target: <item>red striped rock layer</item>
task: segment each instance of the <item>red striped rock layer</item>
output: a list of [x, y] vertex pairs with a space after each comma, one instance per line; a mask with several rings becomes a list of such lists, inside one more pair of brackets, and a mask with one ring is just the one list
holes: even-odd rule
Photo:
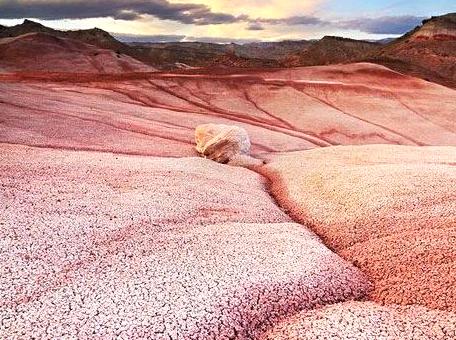
[[70, 149], [106, 151], [121, 153], [163, 156], [194, 156], [194, 128], [200, 124], [213, 123], [239, 126], [246, 129], [251, 139], [253, 155], [305, 149], [331, 145], [385, 143], [415, 145], [456, 145], [456, 130], [453, 117], [456, 107], [454, 90], [402, 75], [379, 66], [368, 64], [356, 64], [279, 70], [274, 72], [254, 71], [242, 74], [164, 74], [142, 73], [115, 75], [45, 73], [25, 73], [0, 76], [4, 81], [0, 86], [0, 105], [2, 113], [0, 124], [0, 142]]

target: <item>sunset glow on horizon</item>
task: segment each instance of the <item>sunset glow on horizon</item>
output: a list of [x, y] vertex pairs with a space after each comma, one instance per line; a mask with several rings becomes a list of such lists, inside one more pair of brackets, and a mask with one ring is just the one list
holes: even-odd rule
[[437, 15], [456, 11], [456, 3], [452, 0], [438, 0], [431, 3], [427, 0], [407, 1], [390, 0], [386, 1], [360, 1], [310, 0], [300, 1], [266, 0], [130, 0], [111, 1], [105, 0], [94, 1], [72, 0], [68, 1], [50, 0], [12, 0], [0, 2], [0, 25], [14, 25], [22, 22], [24, 18], [32, 19], [57, 29], [85, 29], [97, 27], [118, 35], [146, 40], [159, 36], [166, 40], [253, 41], [257, 40], [270, 41], [293, 39], [317, 39], [327, 35], [334, 35], [360, 39], [377, 39], [398, 36], [413, 28], [430, 15]]

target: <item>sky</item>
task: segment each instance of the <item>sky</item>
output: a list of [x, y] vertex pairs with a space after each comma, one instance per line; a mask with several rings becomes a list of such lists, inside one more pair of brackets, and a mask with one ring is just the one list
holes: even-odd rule
[[58, 29], [85, 29], [97, 27], [112, 33], [123, 40], [138, 41], [191, 41], [234, 42], [318, 39], [326, 35], [334, 35], [358, 39], [378, 39], [399, 36], [420, 24], [422, 20], [431, 16], [456, 12], [456, 0], [410, 0], [406, 1], [392, 0], [154, 0], [0, 0], [0, 25], [10, 26], [20, 23], [26, 18], [35, 20], [47, 26]]

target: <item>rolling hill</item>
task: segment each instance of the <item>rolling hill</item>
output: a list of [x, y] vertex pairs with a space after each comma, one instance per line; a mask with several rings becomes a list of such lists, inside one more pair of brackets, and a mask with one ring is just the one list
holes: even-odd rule
[[4, 71], [35, 71], [58, 72], [74, 72], [91, 73], [95, 72], [106, 73], [133, 72], [151, 72], [156, 70], [152, 67], [144, 64], [137, 60], [130, 57], [113, 51], [109, 49], [104, 49], [84, 43], [78, 40], [59, 37], [46, 33], [27, 33], [16, 37], [0, 39], [0, 68]]

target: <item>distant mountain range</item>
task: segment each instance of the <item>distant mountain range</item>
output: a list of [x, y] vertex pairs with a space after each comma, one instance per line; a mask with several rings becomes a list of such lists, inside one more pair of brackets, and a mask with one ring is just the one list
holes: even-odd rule
[[26, 19], [22, 24], [10, 27], [0, 26], [0, 39], [20, 36], [29, 33], [42, 33], [65, 39], [75, 40], [104, 49], [110, 50], [119, 55], [128, 56], [159, 70], [170, 70], [180, 68], [209, 67], [250, 68], [275, 68], [322, 65], [366, 61], [381, 64], [403, 73], [416, 76], [451, 87], [456, 87], [456, 12], [426, 20], [421, 25], [399, 39], [387, 39], [379, 41], [364, 41], [328, 36], [318, 40], [307, 41], [257, 42], [242, 44], [220, 44], [201, 42], [125, 43], [116, 39], [107, 32], [96, 28], [87, 30], [65, 31], [55, 30]]

